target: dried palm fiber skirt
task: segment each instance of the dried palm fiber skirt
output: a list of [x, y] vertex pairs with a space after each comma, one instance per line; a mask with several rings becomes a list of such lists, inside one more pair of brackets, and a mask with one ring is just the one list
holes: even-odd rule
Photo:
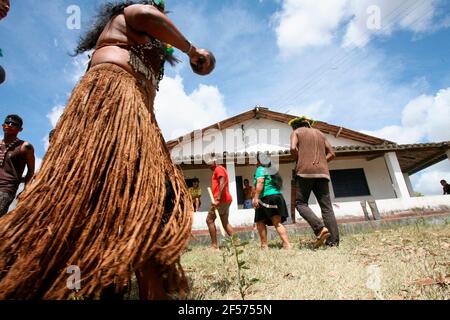
[[[153, 260], [160, 268], [168, 290], [176, 291], [185, 279], [179, 259], [189, 239], [192, 226], [192, 205], [182, 173], [172, 162], [153, 113], [154, 89], [149, 90], [139, 84], [138, 80], [121, 68], [112, 64], [102, 64], [92, 68], [82, 79], [75, 89], [59, 122], [56, 131], [41, 168], [33, 183], [23, 195], [16, 209], [0, 220], [0, 299], [70, 299], [73, 293], [66, 285], [70, 276], [67, 272], [69, 266], [78, 266], [81, 272], [81, 289], [77, 295], [95, 299], [100, 297], [103, 288], [113, 285], [119, 291], [126, 286], [134, 271]], [[166, 178], [173, 194], [171, 210], [165, 213]]]

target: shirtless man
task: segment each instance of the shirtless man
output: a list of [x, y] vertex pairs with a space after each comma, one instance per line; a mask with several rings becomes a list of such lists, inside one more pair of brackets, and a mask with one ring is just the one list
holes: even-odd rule
[[[35, 165], [34, 147], [29, 143], [18, 139], [18, 135], [23, 129], [23, 121], [18, 115], [8, 115], [5, 120], [2, 126], [4, 134], [3, 138], [0, 142], [0, 217], [6, 214], [17, 193], [20, 184], [25, 183], [25, 189], [28, 185], [34, 175]], [[27, 172], [26, 177], [22, 177], [26, 166]]]

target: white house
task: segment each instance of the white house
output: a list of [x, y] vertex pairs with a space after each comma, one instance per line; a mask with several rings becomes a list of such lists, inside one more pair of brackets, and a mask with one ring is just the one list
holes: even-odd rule
[[[403, 145], [319, 121], [314, 127], [323, 132], [336, 151], [337, 159], [330, 163], [331, 179], [330, 187], [334, 208], [338, 220], [365, 217], [361, 201], [371, 202], [367, 212], [378, 213], [383, 216], [413, 209], [445, 210], [450, 209], [450, 196], [415, 197], [409, 176], [441, 161], [450, 160], [450, 142]], [[296, 116], [274, 112], [266, 108], [258, 107], [254, 109], [167, 143], [173, 159], [183, 170], [188, 183], [190, 179], [199, 178], [202, 191], [202, 212], [194, 214], [194, 230], [204, 230], [207, 211], [210, 205], [207, 189], [211, 184], [212, 171], [204, 164], [205, 157], [214, 154], [223, 160], [223, 165], [227, 168], [230, 178], [230, 191], [234, 199], [230, 214], [230, 222], [235, 226], [253, 225], [254, 210], [242, 210], [242, 184], [244, 179], [249, 179], [252, 184], [256, 168], [255, 153], [259, 151], [270, 154], [273, 162], [279, 165], [279, 170], [284, 182], [283, 194], [291, 211], [291, 223], [301, 218], [295, 208], [293, 177], [294, 161], [290, 153], [290, 137], [292, 130], [288, 122]], [[320, 209], [312, 195], [311, 208], [320, 215]]]

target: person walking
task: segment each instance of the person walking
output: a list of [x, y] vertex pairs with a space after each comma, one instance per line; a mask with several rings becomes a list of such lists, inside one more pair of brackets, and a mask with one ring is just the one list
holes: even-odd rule
[[[337, 222], [334, 213], [330, 197], [329, 184], [331, 180], [329, 170], [328, 163], [336, 157], [332, 147], [322, 132], [316, 129], [312, 128], [312, 121], [304, 117], [292, 120], [289, 124], [293, 129], [291, 137], [291, 154], [296, 160], [296, 196], [295, 194], [296, 207], [300, 214], [309, 224], [318, 238], [313, 247], [318, 248], [325, 244], [329, 246], [339, 246], [339, 231]], [[323, 221], [316, 216], [309, 206], [309, 199], [312, 191], [320, 205]]]
[[254, 180], [255, 188], [255, 192], [252, 203], [255, 209], [255, 221], [261, 242], [261, 249], [268, 250], [267, 226], [274, 226], [282, 241], [283, 249], [289, 250], [291, 247], [286, 229], [283, 224], [288, 219], [288, 212], [285, 200], [281, 192], [282, 186], [282, 181], [281, 176], [277, 173], [272, 171], [271, 163], [268, 157], [262, 153], [258, 153], [257, 158], [257, 168]]
[[206, 161], [213, 173], [212, 178], [212, 191], [214, 199], [211, 209], [208, 214], [206, 221], [211, 239], [211, 245], [212, 249], [216, 250], [218, 249], [217, 236], [217, 231], [215, 223], [216, 218], [215, 209], [219, 212], [220, 219], [225, 232], [231, 237], [233, 236], [234, 232], [233, 228], [229, 222], [229, 210], [232, 203], [233, 199], [229, 191], [229, 178], [227, 170], [222, 165], [218, 165], [216, 157]]

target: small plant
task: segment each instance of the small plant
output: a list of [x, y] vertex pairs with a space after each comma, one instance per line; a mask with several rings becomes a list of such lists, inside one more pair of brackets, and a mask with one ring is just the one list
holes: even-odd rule
[[239, 292], [241, 296], [242, 300], [244, 300], [248, 293], [250, 288], [260, 280], [256, 278], [248, 278], [244, 271], [250, 269], [246, 261], [242, 260], [242, 254], [245, 252], [242, 248], [249, 244], [249, 242], [240, 242], [237, 236], [233, 235], [232, 237], [227, 237], [225, 240], [225, 245], [226, 251], [223, 255], [224, 263], [227, 256], [232, 257], [234, 256], [237, 266], [237, 276]]
[[83, 295], [80, 295], [78, 290], [74, 290], [74, 292], [70, 295], [69, 300], [72, 301], [81, 301], [85, 300]]
[[421, 232], [420, 226], [421, 227], [426, 227], [427, 225], [427, 224], [426, 220], [422, 217], [416, 220], [415, 225], [417, 232]]

